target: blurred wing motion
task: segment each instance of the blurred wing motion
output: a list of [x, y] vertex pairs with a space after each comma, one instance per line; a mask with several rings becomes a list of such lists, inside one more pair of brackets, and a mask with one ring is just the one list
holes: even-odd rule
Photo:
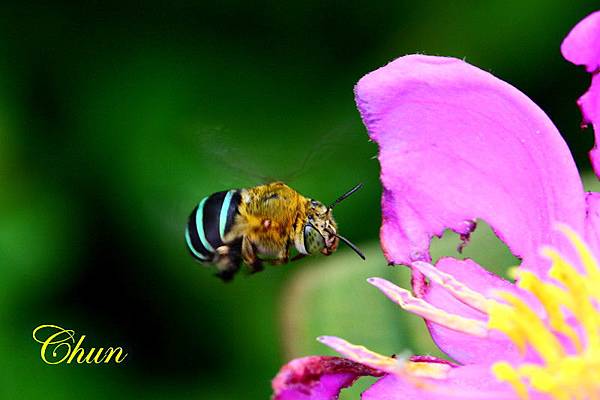
[[326, 160], [339, 153], [348, 139], [348, 134], [351, 130], [352, 123], [345, 123], [320, 135], [315, 135], [315, 140], [308, 140], [304, 137], [297, 136], [291, 146], [288, 142], [278, 143], [266, 138], [262, 142], [259, 137], [254, 141], [246, 144], [242, 144], [233, 138], [230, 132], [220, 127], [204, 128], [199, 131], [200, 145], [200, 150], [204, 158], [210, 160], [209, 164], [219, 166], [219, 169], [229, 171], [226, 175], [231, 182], [224, 183], [234, 185], [246, 185], [250, 182], [258, 185], [276, 181], [292, 182], [305, 174], [311, 174], [313, 170], [322, 169]]

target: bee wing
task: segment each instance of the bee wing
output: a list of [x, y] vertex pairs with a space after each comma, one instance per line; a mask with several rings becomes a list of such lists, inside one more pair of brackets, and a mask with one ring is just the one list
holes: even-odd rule
[[330, 159], [335, 155], [337, 150], [341, 149], [345, 139], [348, 137], [348, 133], [352, 130], [353, 122], [349, 121], [338, 125], [332, 129], [327, 130], [325, 133], [318, 135], [304, 155], [300, 163], [291, 171], [287, 173], [285, 177], [279, 179], [288, 182], [292, 182], [296, 179], [305, 174], [309, 174], [312, 169], [316, 169], [321, 167]]
[[347, 142], [363, 135], [351, 119], [321, 133], [314, 133], [308, 132], [300, 136], [301, 142], [290, 147], [289, 140], [278, 142], [271, 137], [265, 137], [263, 141], [258, 134], [254, 133], [251, 141], [245, 136], [245, 144], [234, 137], [231, 132], [221, 127], [202, 128], [199, 132], [200, 150], [204, 157], [211, 160], [210, 164], [214, 165], [223, 170], [227, 170], [235, 182], [226, 182], [232, 187], [248, 187], [275, 181], [281, 181], [292, 183], [299, 177], [312, 174], [318, 175], [331, 164], [331, 159], [337, 158]]
[[209, 160], [209, 164], [214, 165], [216, 169], [223, 171], [222, 175], [226, 177], [227, 182], [223, 182], [224, 187], [242, 187], [253, 186], [269, 182], [273, 180], [265, 171], [269, 171], [267, 165], [262, 165], [261, 160], [254, 156], [252, 152], [248, 147], [235, 142], [231, 134], [225, 129], [221, 127], [206, 127], [199, 130], [199, 150], [205, 160]]

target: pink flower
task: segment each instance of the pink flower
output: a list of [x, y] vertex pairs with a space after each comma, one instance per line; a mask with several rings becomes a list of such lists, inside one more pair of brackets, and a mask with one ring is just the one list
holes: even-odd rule
[[[383, 376], [363, 394], [363, 399], [541, 399], [600, 398], [600, 267], [593, 254], [600, 254], [600, 194], [585, 192], [567, 146], [546, 114], [519, 90], [468, 63], [451, 58], [410, 55], [398, 59], [362, 78], [355, 88], [357, 104], [371, 138], [378, 143], [383, 187], [381, 241], [385, 256], [391, 263], [409, 265], [413, 272], [412, 293], [378, 277], [368, 281], [404, 309], [424, 317], [434, 342], [457, 363], [424, 356], [401, 359], [384, 356], [332, 336], [318, 339], [346, 357], [343, 368], [338, 368], [343, 359], [318, 356], [295, 360], [283, 368], [273, 382], [276, 399], [335, 399], [341, 390], [362, 375]], [[473, 261], [443, 258], [432, 266], [429, 252], [430, 240], [448, 228], [466, 237], [473, 231], [477, 217], [487, 222], [522, 263], [517, 272], [517, 285], [494, 276]], [[600, 12], [581, 21], [566, 38], [561, 48], [566, 58], [593, 73], [591, 89], [579, 100], [585, 123], [592, 123], [598, 139], [600, 132], [600, 77]], [[589, 154], [596, 173], [600, 177], [600, 156], [595, 149]]]

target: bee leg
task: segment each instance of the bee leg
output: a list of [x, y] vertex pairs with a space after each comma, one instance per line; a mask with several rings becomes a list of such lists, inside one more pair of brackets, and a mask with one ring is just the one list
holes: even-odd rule
[[269, 261], [271, 265], [281, 265], [286, 264], [289, 262], [289, 258], [285, 257], [281, 257], [283, 258], [277, 258]]
[[236, 269], [228, 269], [220, 270], [214, 275], [219, 278], [224, 282], [230, 282], [239, 268], [234, 268]]
[[291, 259], [291, 261], [295, 261], [303, 258], [307, 256], [308, 255], [300, 253], [298, 254]]
[[289, 249], [285, 248], [287, 249], [281, 251], [277, 258], [270, 261], [271, 265], [280, 265], [287, 264], [289, 261]]
[[245, 235], [242, 241], [241, 252], [242, 258], [245, 264], [247, 264], [250, 269], [250, 273], [255, 273], [263, 270], [264, 268], [262, 264], [262, 260], [259, 259], [256, 255], [255, 249], [253, 245]]
[[239, 269], [241, 262], [241, 243], [235, 242], [228, 246], [221, 246], [216, 249], [219, 256], [215, 264], [217, 265], [218, 271], [215, 275], [225, 282], [231, 281]]
[[264, 267], [262, 261], [257, 259], [257, 261], [254, 265], [250, 265], [250, 273], [252, 274], [263, 271], [264, 269]]
[[232, 280], [234, 276], [240, 268], [240, 259], [238, 258], [237, 260], [228, 255], [219, 258], [219, 259], [216, 263], [218, 270], [219, 271], [215, 274], [226, 283]]

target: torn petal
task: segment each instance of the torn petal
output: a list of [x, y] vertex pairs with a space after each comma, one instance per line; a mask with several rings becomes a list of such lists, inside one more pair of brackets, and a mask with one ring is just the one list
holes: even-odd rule
[[545, 270], [549, 264], [538, 256], [537, 250], [541, 244], [559, 245], [552, 227], [556, 221], [566, 223], [580, 232], [583, 226], [584, 208], [582, 183], [567, 146], [552, 123], [539, 107], [518, 90], [488, 73], [457, 59], [415, 55], [400, 58], [362, 78], [355, 88], [357, 104], [370, 135], [379, 145], [379, 156], [383, 186], [381, 242], [388, 261], [398, 264], [409, 264], [413, 261], [430, 261], [429, 248], [431, 238], [449, 228], [461, 234], [468, 234], [473, 220], [480, 218], [488, 222], [515, 255], [522, 258], [524, 264], [537, 271]]
[[362, 376], [382, 376], [381, 372], [346, 359], [337, 357], [319, 356], [311, 356], [293, 360], [284, 366], [273, 380], [272, 385], [274, 393], [273, 400], [332, 400], [337, 399], [341, 390], [346, 387], [351, 386], [354, 381]]

